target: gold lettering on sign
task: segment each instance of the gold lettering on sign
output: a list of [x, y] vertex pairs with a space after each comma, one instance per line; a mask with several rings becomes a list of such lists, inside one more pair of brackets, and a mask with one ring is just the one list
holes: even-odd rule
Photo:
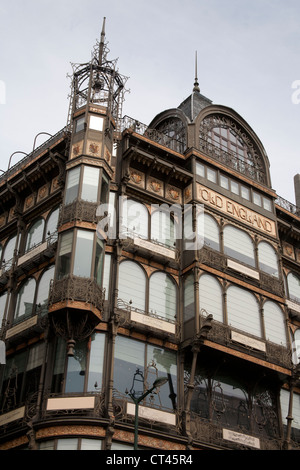
[[219, 194], [198, 184], [197, 185], [197, 190], [198, 198], [200, 201], [218, 209], [234, 218], [243, 222], [252, 227], [260, 230], [272, 236], [276, 237], [275, 223], [271, 220]]

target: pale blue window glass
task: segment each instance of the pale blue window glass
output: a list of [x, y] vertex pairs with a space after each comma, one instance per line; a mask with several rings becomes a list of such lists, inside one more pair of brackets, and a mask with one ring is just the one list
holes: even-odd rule
[[119, 267], [119, 275], [118, 298], [127, 303], [131, 302], [132, 307], [138, 309], [145, 310], [146, 281], [145, 273], [141, 267], [137, 263], [130, 261], [123, 261]]
[[150, 278], [149, 297], [149, 313], [170, 320], [175, 320], [176, 316], [176, 287], [174, 282], [169, 275], [161, 272], [157, 272], [152, 274]]

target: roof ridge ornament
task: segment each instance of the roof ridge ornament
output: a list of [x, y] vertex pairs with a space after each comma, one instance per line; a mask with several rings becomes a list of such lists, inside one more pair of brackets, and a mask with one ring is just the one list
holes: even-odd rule
[[193, 92], [199, 92], [200, 94], [200, 90], [197, 73], [197, 50], [195, 53], [195, 80], [193, 90]]
[[98, 61], [100, 66], [102, 65], [104, 52], [105, 44], [105, 25], [106, 17], [103, 18], [103, 23], [102, 28], [100, 41], [99, 46], [99, 54]]

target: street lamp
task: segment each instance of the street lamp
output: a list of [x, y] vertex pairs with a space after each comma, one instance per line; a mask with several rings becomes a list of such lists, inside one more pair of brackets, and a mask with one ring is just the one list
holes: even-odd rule
[[135, 405], [135, 411], [134, 434], [134, 450], [138, 450], [138, 411], [139, 403], [155, 389], [163, 385], [168, 381], [168, 377], [160, 377], [155, 380], [151, 388], [143, 393], [139, 392], [137, 394], [134, 388], [134, 382], [140, 382], [144, 383], [143, 376], [139, 368], [134, 375], [132, 388], [129, 393], [126, 389], [125, 393], [129, 395], [133, 401]]

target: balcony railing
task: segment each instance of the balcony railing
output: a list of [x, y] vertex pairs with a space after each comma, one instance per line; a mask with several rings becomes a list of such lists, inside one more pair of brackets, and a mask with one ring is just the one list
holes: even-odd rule
[[292, 214], [297, 216], [300, 217], [300, 208], [294, 204], [279, 196], [277, 196], [277, 198], [275, 201], [276, 204], [280, 207], [286, 210]]

